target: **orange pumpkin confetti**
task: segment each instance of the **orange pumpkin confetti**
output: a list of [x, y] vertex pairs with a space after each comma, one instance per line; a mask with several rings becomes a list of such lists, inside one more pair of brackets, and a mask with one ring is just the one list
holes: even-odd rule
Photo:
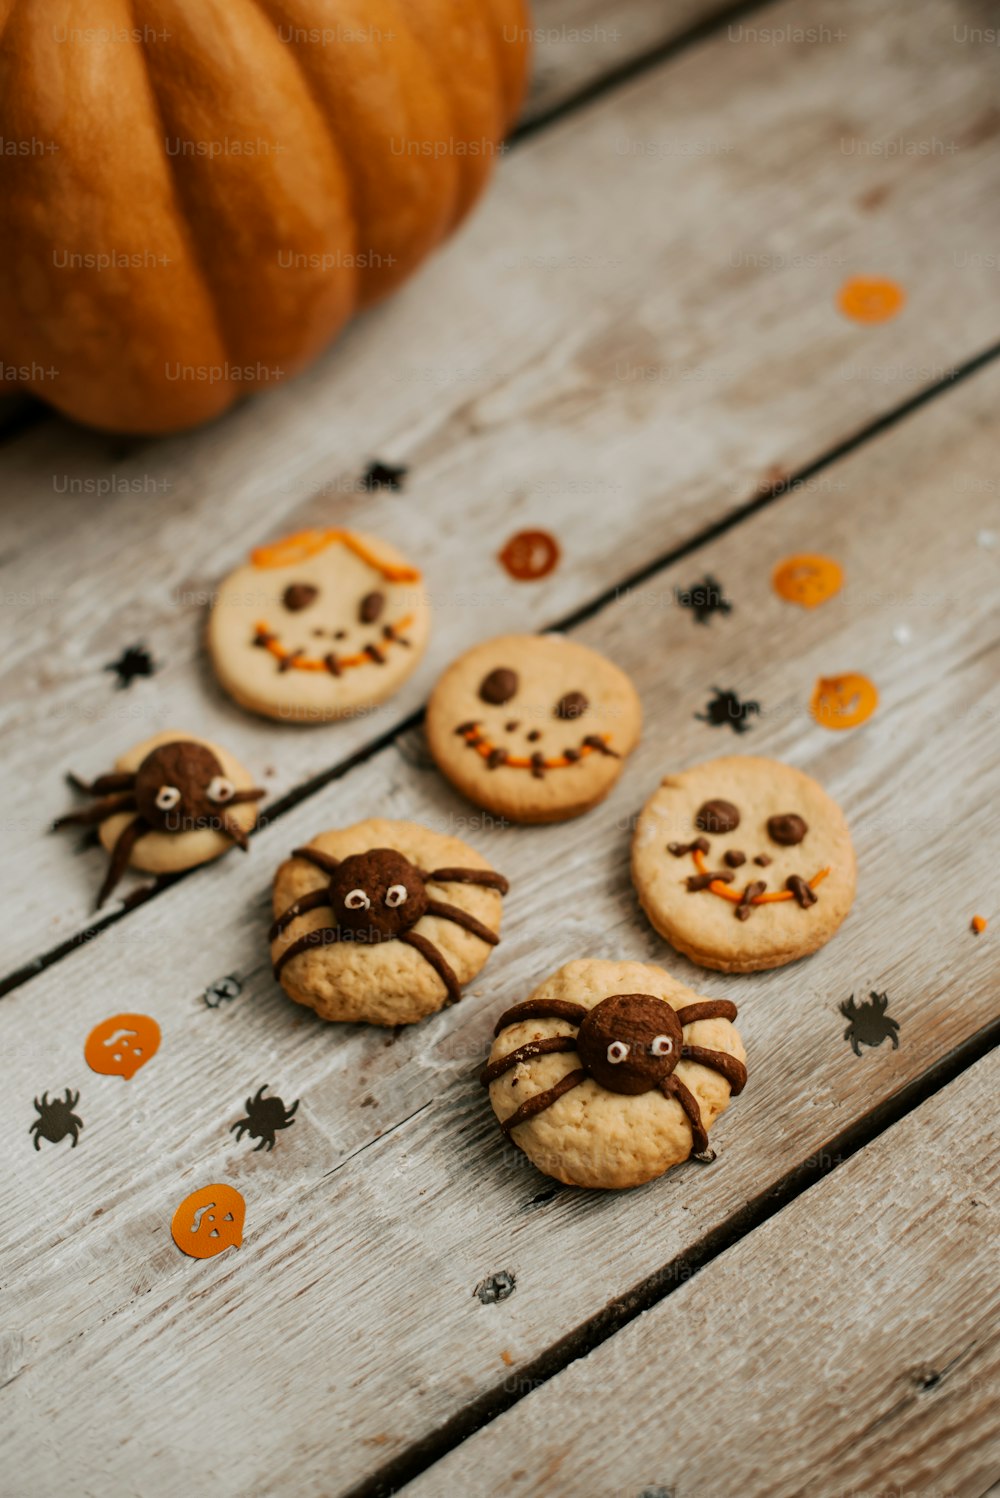
[[815, 608], [834, 596], [842, 587], [844, 578], [843, 569], [831, 558], [816, 554], [801, 554], [788, 557], [777, 564], [772, 575], [772, 585], [776, 593], [786, 601], [808, 609]]
[[171, 1224], [171, 1234], [176, 1245], [187, 1255], [201, 1259], [214, 1257], [232, 1246], [240, 1247], [245, 1214], [245, 1200], [233, 1186], [218, 1183], [203, 1187], [187, 1196], [176, 1209]]
[[978, 914], [973, 916], [971, 923], [971, 929], [975, 934], [979, 935], [987, 929], [988, 922], [986, 918]]
[[548, 533], [541, 530], [526, 530], [516, 534], [509, 539], [499, 554], [500, 561], [511, 576], [518, 580], [535, 581], [548, 575], [557, 567], [561, 554], [559, 543]]
[[814, 718], [819, 725], [831, 730], [845, 730], [859, 725], [872, 716], [878, 706], [879, 696], [875, 684], [861, 673], [846, 673], [842, 675], [818, 679], [813, 690], [810, 705]]
[[92, 1029], [85, 1042], [84, 1055], [87, 1064], [94, 1072], [104, 1075], [119, 1075], [127, 1080], [150, 1060], [159, 1047], [161, 1035], [159, 1024], [147, 1015], [126, 1013], [113, 1016], [100, 1023]]
[[881, 323], [890, 320], [900, 312], [906, 302], [906, 294], [900, 285], [888, 278], [866, 277], [850, 278], [839, 290], [837, 303], [841, 312], [854, 321], [867, 324]]

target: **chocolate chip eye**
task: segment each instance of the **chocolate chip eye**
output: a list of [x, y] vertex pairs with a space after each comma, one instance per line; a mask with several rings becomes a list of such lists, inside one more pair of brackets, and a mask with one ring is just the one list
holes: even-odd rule
[[360, 887], [349, 891], [344, 900], [345, 908], [351, 910], [365, 910], [370, 908], [371, 902], [369, 897]]
[[718, 834], [724, 834], [735, 830], [740, 825], [740, 812], [734, 804], [724, 799], [712, 799], [703, 803], [695, 817], [695, 825], [700, 831]]
[[390, 907], [397, 907], [406, 902], [408, 892], [404, 884], [394, 884], [388, 888], [385, 898], [385, 904]]
[[626, 1044], [620, 1041], [614, 1041], [608, 1046], [607, 1053], [607, 1059], [612, 1064], [620, 1064], [626, 1060], [630, 1051], [630, 1047]]
[[161, 786], [156, 793], [155, 802], [156, 807], [162, 811], [170, 811], [178, 805], [181, 799], [181, 791], [176, 786]]
[[655, 1036], [649, 1048], [651, 1054], [656, 1057], [662, 1057], [671, 1054], [673, 1047], [673, 1041], [671, 1037], [665, 1035]]
[[318, 597], [318, 590], [315, 586], [305, 583], [291, 583], [284, 591], [282, 601], [285, 608], [291, 612], [298, 612], [308, 607]]
[[509, 701], [516, 695], [519, 684], [518, 674], [509, 668], [499, 667], [486, 674], [479, 687], [479, 695], [482, 701], [492, 705], [501, 705]]
[[589, 701], [583, 693], [578, 691], [573, 691], [566, 694], [560, 699], [555, 708], [555, 715], [559, 720], [569, 721], [582, 717], [588, 709]]
[[769, 818], [767, 824], [768, 833], [772, 840], [780, 846], [792, 846], [801, 842], [809, 829], [803, 818], [796, 814], [779, 814]]
[[361, 623], [369, 624], [378, 621], [383, 611], [385, 603], [385, 595], [378, 591], [372, 591], [365, 595], [360, 604], [359, 611], [359, 619]]
[[231, 781], [223, 776], [214, 776], [207, 789], [208, 799], [216, 803], [223, 803], [231, 800], [235, 792], [235, 787]]

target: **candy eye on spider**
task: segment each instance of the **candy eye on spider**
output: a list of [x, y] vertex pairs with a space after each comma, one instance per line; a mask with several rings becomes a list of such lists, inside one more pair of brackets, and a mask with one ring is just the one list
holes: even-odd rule
[[385, 904], [390, 907], [397, 907], [406, 902], [408, 892], [406, 888], [403, 884], [394, 884], [388, 888], [385, 898]]
[[223, 776], [214, 776], [207, 789], [207, 795], [210, 800], [216, 803], [223, 803], [229, 801], [235, 793], [235, 787], [229, 779]]
[[155, 806], [162, 811], [170, 811], [178, 805], [181, 799], [181, 791], [176, 787], [167, 785], [159, 787], [155, 799]]
[[654, 1038], [649, 1047], [650, 1053], [655, 1057], [662, 1057], [671, 1054], [673, 1047], [673, 1041], [669, 1036], [661, 1035]]
[[630, 1051], [629, 1045], [620, 1041], [614, 1041], [608, 1046], [607, 1053], [607, 1058], [610, 1063], [615, 1064], [620, 1064], [628, 1058]]
[[362, 889], [358, 888], [350, 891], [346, 896], [344, 902], [345, 908], [351, 910], [365, 910], [370, 908], [371, 902], [369, 897]]

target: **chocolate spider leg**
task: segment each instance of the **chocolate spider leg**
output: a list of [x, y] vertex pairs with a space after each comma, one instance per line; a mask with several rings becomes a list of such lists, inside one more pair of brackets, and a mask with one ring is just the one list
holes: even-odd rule
[[496, 889], [503, 895], [509, 891], [509, 881], [502, 875], [492, 870], [455, 867], [448, 867], [428, 872], [422, 871], [424, 881], [446, 883], [451, 882], [472, 884]]
[[304, 859], [326, 873], [333, 873], [339, 865], [340, 860], [317, 849], [310, 847], [301, 847], [293, 850], [291, 857]]
[[715, 1018], [723, 1018], [733, 1022], [737, 1017], [736, 1005], [726, 1000], [715, 1000], [713, 1001], [703, 1001], [686, 1006], [676, 1011], [678, 1019], [682, 1027], [703, 1020]]
[[708, 1135], [703, 1124], [698, 1101], [685, 1085], [676, 1075], [672, 1074], [662, 1082], [661, 1089], [666, 1097], [673, 1097], [679, 1102], [688, 1120], [692, 1130], [692, 1154], [703, 1154], [708, 1148]]
[[259, 801], [268, 795], [264, 788], [248, 788], [240, 790], [236, 790], [225, 804], [229, 806]]
[[501, 1125], [502, 1132], [509, 1138], [514, 1128], [545, 1110], [567, 1092], [573, 1089], [586, 1079], [586, 1072], [581, 1068], [568, 1073], [552, 1087], [527, 1099]]
[[73, 788], [84, 794], [93, 795], [103, 795], [110, 792], [133, 789], [136, 782], [135, 772], [118, 772], [102, 775], [88, 783], [71, 771], [67, 776], [67, 780]]
[[268, 940], [273, 942], [299, 915], [329, 904], [330, 897], [328, 889], [324, 886], [309, 892], [297, 900], [274, 921], [269, 931]]
[[495, 1024], [494, 1034], [499, 1035], [500, 1031], [510, 1025], [525, 1019], [538, 1018], [560, 1018], [577, 1025], [581, 1024], [587, 1012], [584, 1006], [561, 1000], [527, 1000], [514, 1006], [503, 1013]]
[[538, 1055], [577, 1050], [577, 1041], [575, 1036], [557, 1035], [530, 1041], [487, 1064], [480, 1074], [481, 1085], [488, 1087], [495, 1080], [517, 1065]]
[[743, 1090], [747, 1079], [747, 1071], [745, 1065], [737, 1058], [725, 1052], [699, 1046], [684, 1044], [681, 1050], [681, 1057], [708, 1067], [720, 1073], [729, 1082], [732, 1095], [736, 1096]]
[[334, 944], [340, 940], [339, 930], [335, 927], [321, 927], [306, 934], [290, 944], [280, 955], [274, 965], [273, 972], [276, 979], [280, 977], [281, 971], [290, 959], [311, 948]]
[[457, 1003], [461, 997], [461, 986], [454, 972], [444, 956], [434, 944], [413, 930], [401, 932], [398, 939], [421, 953], [435, 970], [444, 983], [448, 992], [448, 1004]]
[[89, 807], [65, 815], [55, 820], [52, 825], [53, 831], [68, 826], [90, 826], [101, 822], [118, 813], [136, 810], [136, 804], [134, 792], [106, 795]]
[[242, 851], [247, 852], [249, 848], [248, 834], [240, 825], [227, 815], [225, 811], [220, 811], [218, 815], [219, 829], [235, 843]]
[[490, 945], [497, 945], [500, 939], [497, 933], [466, 911], [445, 902], [427, 900], [426, 914], [450, 921], [468, 930]]
[[151, 830], [148, 824], [140, 817], [135, 817], [120, 833], [113, 848], [107, 873], [97, 896], [96, 908], [100, 908], [108, 897], [122, 876], [128, 863], [134, 845], [138, 839]]

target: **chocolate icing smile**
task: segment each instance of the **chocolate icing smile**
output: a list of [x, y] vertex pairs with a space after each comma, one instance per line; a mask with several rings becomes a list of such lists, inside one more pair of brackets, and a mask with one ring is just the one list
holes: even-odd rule
[[301, 649], [289, 650], [280, 642], [279, 636], [272, 632], [266, 622], [257, 622], [252, 644], [268, 651], [275, 657], [279, 673], [292, 669], [327, 673], [338, 677], [346, 670], [372, 664], [385, 664], [385, 649], [393, 644], [408, 648], [410, 642], [401, 635], [414, 621], [409, 615], [381, 629], [381, 643], [369, 642], [360, 652], [341, 656], [332, 651], [322, 657], [306, 655]]
[[609, 746], [610, 734], [588, 734], [581, 741], [578, 748], [566, 748], [560, 756], [547, 758], [538, 751], [529, 756], [519, 756], [493, 744], [483, 736], [478, 721], [469, 721], [458, 726], [454, 732], [465, 739], [467, 745], [478, 752], [485, 760], [488, 769], [505, 768], [527, 770], [536, 778], [543, 778], [546, 772], [574, 765], [588, 755], [595, 752], [608, 757], [621, 758], [619, 754]]

